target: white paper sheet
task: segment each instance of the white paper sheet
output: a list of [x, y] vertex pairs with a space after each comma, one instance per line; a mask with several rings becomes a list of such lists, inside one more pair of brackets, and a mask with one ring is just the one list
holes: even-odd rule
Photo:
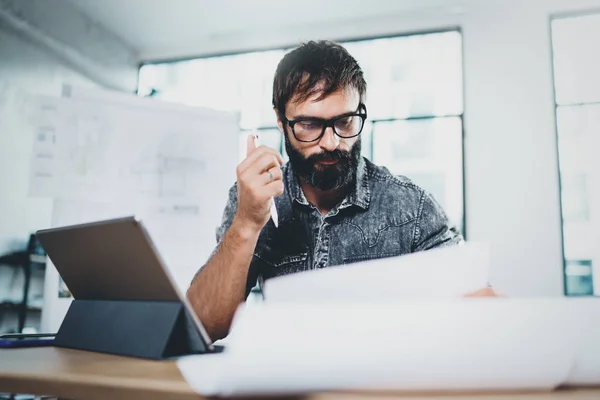
[[[235, 178], [235, 168], [238, 162], [236, 154], [222, 150], [236, 147], [239, 134], [236, 115], [226, 113], [166, 104], [162, 111], [160, 102], [148, 103], [147, 99], [133, 97], [129, 103], [75, 99], [40, 97], [32, 99], [35, 123], [33, 127], [35, 138], [31, 195], [66, 199], [115, 201], [119, 196], [131, 199], [175, 199], [188, 208], [190, 203], [196, 207], [207, 198], [209, 202], [217, 193], [221, 211], [228, 191]], [[214, 215], [213, 209], [206, 214]]]
[[560, 299], [461, 299], [449, 300], [414, 301], [394, 304], [358, 303], [290, 304], [267, 304], [247, 308], [237, 314], [233, 333], [226, 352], [216, 358], [219, 372], [207, 379], [202, 375], [216, 362], [204, 356], [189, 357], [179, 360], [178, 365], [186, 379], [197, 392], [204, 395], [290, 394], [329, 390], [416, 391], [453, 391], [549, 390], [566, 381], [574, 363], [573, 343], [577, 335], [577, 327], [571, 324], [575, 318], [566, 316]]
[[235, 180], [235, 169], [237, 165], [237, 154], [223, 150], [234, 148], [239, 134], [236, 119], [232, 116], [227, 120], [201, 114], [164, 118], [154, 110], [136, 123], [137, 130], [129, 132], [128, 143], [124, 145], [129, 155], [124, 155], [119, 184], [119, 204], [127, 203], [144, 222], [181, 289], [186, 290], [193, 276], [207, 260], [216, 244], [215, 228], [219, 226], [229, 189]]
[[457, 297], [483, 288], [487, 285], [490, 262], [490, 246], [486, 243], [467, 243], [463, 245], [426, 251], [398, 257], [385, 258], [318, 270], [314, 270], [272, 279], [265, 282], [264, 293], [266, 302], [281, 302], [310, 301], [318, 302], [333, 301], [383, 301], [410, 298], [424, 298]]
[[115, 125], [113, 117], [115, 108], [101, 104], [89, 104], [59, 98], [45, 97], [32, 98], [34, 126], [34, 147], [32, 155], [32, 171], [30, 185], [30, 195], [34, 196], [97, 201], [105, 201], [114, 200], [118, 181], [122, 144], [122, 135]]
[[201, 356], [186, 356], [178, 359], [177, 364], [184, 378], [196, 392], [202, 395], [215, 395], [223, 391], [224, 378], [227, 376], [227, 368], [231, 359], [228, 353], [218, 353], [214, 354], [205, 354]]
[[[81, 97], [71, 90], [72, 98], [36, 97], [31, 100], [33, 108], [34, 151], [32, 158], [30, 195], [79, 202], [78, 210], [93, 216], [94, 203], [112, 204], [118, 216], [134, 214], [144, 221], [163, 256], [167, 261], [180, 287], [186, 287], [197, 270], [207, 259], [216, 244], [215, 230], [219, 225], [229, 189], [235, 180], [235, 169], [238, 163], [238, 154], [226, 150], [236, 148], [239, 136], [238, 116], [234, 114], [194, 107], [189, 107], [120, 94], [104, 93], [95, 97], [84, 91]], [[61, 214], [54, 219], [59, 221], [70, 216]]]
[[[35, 109], [32, 127], [35, 136], [30, 190], [31, 195], [55, 198], [53, 226], [134, 215], [143, 221], [180, 289], [185, 291], [198, 269], [206, 262], [216, 243], [215, 230], [219, 225], [230, 187], [234, 182], [238, 156], [235, 150], [239, 137], [238, 115], [196, 107], [189, 107], [118, 93], [70, 90], [70, 98], [39, 97], [31, 101]], [[56, 289], [46, 291], [50, 297], [56, 297]], [[47, 313], [51, 315], [56, 311], [49, 305]]]
[[54, 191], [55, 178], [57, 174], [58, 140], [58, 133], [62, 128], [62, 120], [60, 114], [60, 104], [53, 101], [48, 101], [44, 98], [32, 98], [30, 104], [31, 112], [34, 118], [31, 122], [31, 128], [33, 132], [33, 149], [30, 162], [31, 167], [29, 189], [29, 195], [36, 197], [43, 197]]
[[588, 298], [571, 298], [565, 299], [567, 309], [566, 313], [577, 319], [576, 323], [578, 334], [577, 340], [573, 343], [576, 353], [576, 360], [574, 365], [565, 384], [569, 386], [600, 386], [600, 298], [596, 297], [590, 297]]

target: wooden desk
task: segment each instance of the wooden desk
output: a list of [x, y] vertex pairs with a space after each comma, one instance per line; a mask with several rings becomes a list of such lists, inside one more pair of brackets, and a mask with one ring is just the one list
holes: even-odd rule
[[141, 359], [121, 357], [96, 353], [50, 347], [40, 347], [40, 348], [0, 349], [0, 392], [50, 395], [72, 399], [94, 400], [121, 399], [172, 399], [177, 400], [200, 399], [187, 384], [173, 361], [154, 362]]
[[[21, 349], [0, 349], [0, 392], [38, 394], [51, 395], [67, 399], [98, 400], [114, 399], [143, 400], [165, 399], [182, 400], [200, 399], [185, 382], [174, 361], [149, 361], [88, 352], [48, 347]], [[468, 394], [428, 395], [401, 395], [397, 394], [381, 395], [350, 393], [322, 393], [305, 396], [301, 400], [388, 400], [392, 399], [411, 400], [594, 400], [600, 399], [600, 389], [590, 389], [562, 390], [550, 393]]]

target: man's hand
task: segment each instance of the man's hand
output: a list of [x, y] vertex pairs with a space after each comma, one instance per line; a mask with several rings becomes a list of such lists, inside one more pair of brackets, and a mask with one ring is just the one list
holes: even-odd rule
[[270, 148], [263, 146], [256, 148], [253, 135], [248, 135], [247, 158], [237, 167], [238, 201], [238, 207], [236, 215], [238, 222], [259, 232], [269, 220], [270, 213], [271, 197], [282, 195], [284, 188], [281, 167], [284, 161], [278, 152]]
[[476, 297], [506, 297], [506, 296], [496, 293], [493, 288], [488, 286], [488, 287], [483, 288], [465, 295], [463, 297], [469, 298]]

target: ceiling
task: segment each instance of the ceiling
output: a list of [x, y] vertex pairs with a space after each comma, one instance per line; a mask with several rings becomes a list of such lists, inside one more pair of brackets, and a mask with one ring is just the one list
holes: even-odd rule
[[221, 48], [230, 48], [254, 46], [262, 47], [282, 40], [286, 33], [303, 31], [304, 36], [312, 32], [321, 31], [319, 27], [328, 27], [331, 34], [335, 34], [335, 24], [356, 24], [371, 20], [376, 24], [377, 19], [398, 16], [411, 17], [441, 12], [459, 13], [467, 0], [305, 0], [301, 1], [279, 0], [96, 0], [70, 0], [71, 4], [115, 34], [132, 47], [142, 61], [161, 59], [184, 58], [213, 52]]

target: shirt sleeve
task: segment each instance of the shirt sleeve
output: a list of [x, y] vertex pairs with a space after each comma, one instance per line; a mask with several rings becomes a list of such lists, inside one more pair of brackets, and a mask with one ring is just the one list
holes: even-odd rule
[[235, 184], [229, 190], [227, 202], [225, 208], [223, 212], [220, 226], [216, 230], [216, 239], [217, 245], [213, 251], [209, 259], [210, 261], [220, 246], [225, 235], [225, 234], [230, 227], [233, 221], [233, 219], [237, 210], [237, 184]]
[[[226, 233], [231, 226], [237, 210], [237, 184], [234, 184], [229, 191], [227, 201], [222, 216], [221, 223], [216, 230], [216, 245], [206, 263], [200, 269], [196, 275], [202, 270], [207, 263], [211, 261], [219, 249]], [[246, 288], [246, 297], [248, 296], [251, 290], [257, 284], [258, 272], [254, 260], [252, 260], [248, 273]]]
[[416, 222], [413, 244], [413, 252], [421, 251], [436, 248], [445, 247], [462, 244], [464, 240], [457, 227], [451, 224], [445, 212], [439, 203], [435, 200], [433, 196], [425, 191], [422, 192], [420, 201], [418, 215]]

